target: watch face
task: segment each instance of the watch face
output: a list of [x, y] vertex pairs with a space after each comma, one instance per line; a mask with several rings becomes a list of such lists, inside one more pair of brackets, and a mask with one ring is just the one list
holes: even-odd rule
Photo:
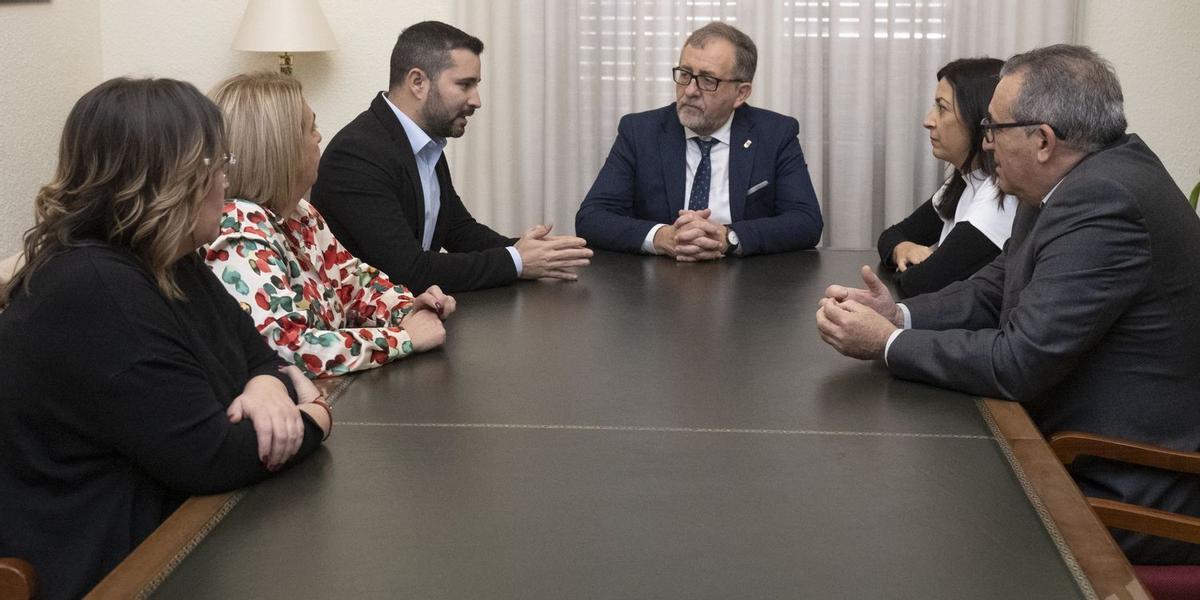
[[737, 250], [739, 245], [739, 240], [735, 231], [730, 228], [727, 231], [727, 247], [725, 251], [726, 255], [734, 254]]

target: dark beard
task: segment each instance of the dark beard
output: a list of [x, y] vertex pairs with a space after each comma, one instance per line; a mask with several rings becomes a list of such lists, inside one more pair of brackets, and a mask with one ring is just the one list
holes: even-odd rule
[[443, 138], [460, 137], [465, 131], [455, 129], [454, 122], [459, 115], [451, 112], [446, 106], [434, 85], [430, 90], [427, 100], [421, 110], [422, 119], [427, 129], [426, 133], [433, 137]]

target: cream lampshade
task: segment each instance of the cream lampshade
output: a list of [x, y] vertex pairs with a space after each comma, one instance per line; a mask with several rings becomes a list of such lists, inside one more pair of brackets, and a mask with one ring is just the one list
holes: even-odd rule
[[235, 36], [232, 46], [235, 50], [278, 53], [280, 57], [280, 72], [286, 74], [292, 73], [290, 52], [317, 52], [337, 49], [336, 41], [317, 0], [249, 0], [240, 26]]

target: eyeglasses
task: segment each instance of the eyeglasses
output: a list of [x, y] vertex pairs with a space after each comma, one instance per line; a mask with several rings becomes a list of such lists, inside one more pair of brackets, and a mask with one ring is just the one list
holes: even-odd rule
[[237, 156], [231, 153], [224, 153], [218, 159], [204, 158], [204, 164], [207, 166], [214, 166], [216, 171], [217, 170], [224, 172], [228, 166], [237, 165]]
[[698, 75], [685, 68], [680, 67], [676, 67], [672, 69], [673, 80], [678, 84], [686, 87], [694, 80], [699, 90], [705, 92], [716, 92], [721, 82], [730, 82], [741, 83], [745, 80], [733, 79], [722, 79], [708, 75]]
[[1010, 128], [1035, 126], [1044, 124], [1049, 126], [1059, 140], [1064, 140], [1067, 138], [1058, 129], [1051, 124], [1039, 121], [1021, 121], [1005, 123], [993, 123], [990, 118], [985, 116], [980, 122], [980, 126], [983, 130], [984, 136], [984, 140], [988, 143], [994, 143], [995, 137], [995, 130]]

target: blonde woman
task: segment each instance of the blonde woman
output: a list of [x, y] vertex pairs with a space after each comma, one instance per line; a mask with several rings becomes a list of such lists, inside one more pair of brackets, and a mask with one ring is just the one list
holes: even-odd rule
[[240, 159], [229, 168], [229, 186], [218, 238], [206, 247], [206, 261], [281, 356], [312, 378], [372, 368], [407, 355], [441, 346], [446, 336], [442, 321], [455, 311], [455, 300], [434, 286], [416, 298], [402, 285], [350, 254], [332, 234], [321, 216], [303, 197], [316, 180], [320, 138], [314, 113], [302, 96], [300, 83], [289, 76], [267, 72], [234, 76], [219, 84], [210, 94], [225, 115], [232, 152]]
[[192, 85], [177, 81], [113, 79], [85, 94], [71, 110], [63, 131], [56, 174], [35, 200], [36, 224], [25, 236], [25, 263], [0, 291], [0, 340], [0, 533], [0, 553], [30, 560], [40, 577], [43, 598], [81, 597], [190, 495], [224, 492], [259, 481], [317, 448], [331, 425], [329, 412], [313, 385], [294, 368], [284, 366], [196, 254], [197, 248], [217, 236], [228, 157], [220, 111]]

